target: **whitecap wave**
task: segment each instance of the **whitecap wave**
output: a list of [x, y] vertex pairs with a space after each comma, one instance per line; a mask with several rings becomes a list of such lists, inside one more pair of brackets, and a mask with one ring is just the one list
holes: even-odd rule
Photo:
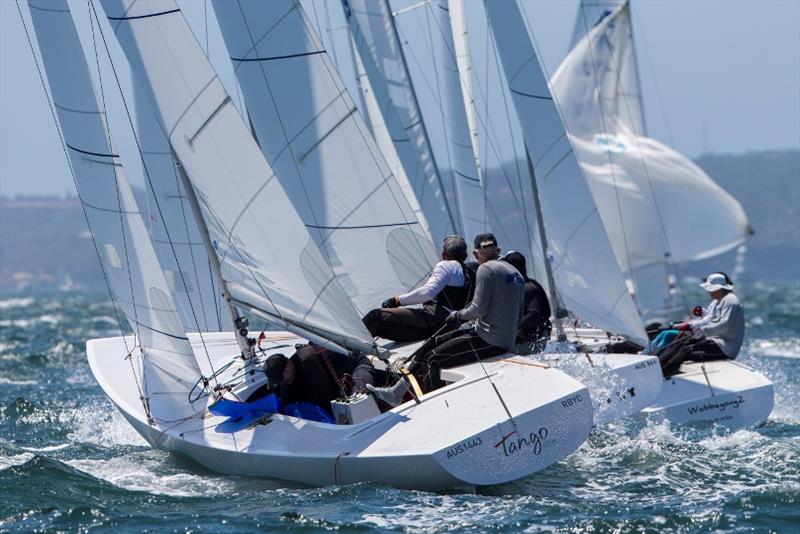
[[34, 304], [34, 298], [30, 297], [24, 298], [18, 298], [4, 299], [0, 300], [0, 309], [9, 309], [22, 307], [26, 307], [30, 306]]
[[34, 454], [27, 452], [15, 455], [7, 456], [0, 455], [0, 471], [3, 471], [9, 468], [16, 466], [21, 465], [29, 461], [34, 458]]

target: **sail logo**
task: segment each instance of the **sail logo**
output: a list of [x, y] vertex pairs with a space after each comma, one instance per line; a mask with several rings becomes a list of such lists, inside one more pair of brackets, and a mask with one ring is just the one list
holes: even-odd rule
[[611, 134], [598, 134], [594, 136], [593, 140], [595, 144], [606, 149], [610, 153], [621, 154], [627, 151], [627, 144], [618, 136]]
[[534, 431], [524, 436], [520, 436], [517, 430], [512, 431], [501, 439], [502, 440], [493, 446], [498, 449], [502, 448], [504, 456], [509, 457], [523, 451], [530, 451], [533, 455], [538, 456], [542, 451], [542, 444], [549, 434], [548, 428], [542, 427], [537, 431]]

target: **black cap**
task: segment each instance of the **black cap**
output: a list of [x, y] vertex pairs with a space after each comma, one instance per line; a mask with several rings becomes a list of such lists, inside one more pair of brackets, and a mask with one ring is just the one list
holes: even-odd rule
[[267, 379], [267, 385], [269, 389], [276, 389], [282, 385], [284, 369], [289, 359], [284, 355], [279, 353], [269, 357], [264, 364], [264, 369]]
[[442, 252], [454, 260], [462, 262], [467, 258], [467, 245], [465, 241], [461, 236], [455, 235], [451, 235], [444, 238], [442, 242]]
[[502, 260], [507, 262], [517, 269], [523, 277], [527, 277], [526, 259], [523, 254], [515, 251], [511, 251], [503, 256]]
[[477, 249], [483, 248], [484, 245], [490, 245], [497, 246], [497, 241], [495, 237], [492, 233], [482, 233], [475, 236], [474, 241], [474, 248]]

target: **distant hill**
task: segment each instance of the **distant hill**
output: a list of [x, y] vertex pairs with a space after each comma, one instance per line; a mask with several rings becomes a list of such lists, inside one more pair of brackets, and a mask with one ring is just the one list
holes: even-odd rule
[[[77, 200], [48, 197], [30, 197], [10, 199], [0, 197], [0, 290], [7, 292], [22, 289], [47, 289], [75, 286], [93, 289], [106, 289], [94, 247]], [[705, 155], [696, 161], [715, 180], [741, 202], [756, 232], [748, 244], [747, 266], [750, 280], [800, 282], [800, 150], [749, 153], [740, 155]], [[727, 267], [732, 260], [728, 257], [695, 264], [681, 272], [699, 275], [709, 270]]]
[[800, 281], [800, 150], [753, 152], [740, 155], [704, 155], [695, 161], [720, 185], [740, 201], [755, 232], [748, 243], [748, 251], [746, 263], [751, 279]]

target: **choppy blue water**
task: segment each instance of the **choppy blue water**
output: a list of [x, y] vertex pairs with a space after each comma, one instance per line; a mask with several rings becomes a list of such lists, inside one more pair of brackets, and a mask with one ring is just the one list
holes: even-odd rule
[[767, 374], [775, 383], [776, 407], [765, 425], [727, 434], [718, 429], [683, 428], [632, 422], [619, 423], [596, 430], [586, 444], [562, 462], [519, 482], [468, 493], [430, 493], [399, 490], [372, 484], [307, 489], [291, 487], [282, 482], [217, 475], [187, 460], [149, 448], [113, 408], [93, 379], [84, 355], [85, 339], [119, 334], [113, 310], [105, 296], [71, 293], [42, 296], [4, 296], [0, 301], [0, 530], [235, 531], [296, 530], [302, 532], [396, 530], [439, 532], [448, 530], [557, 531], [800, 531], [800, 287], [754, 286], [744, 291], [749, 331], [741, 360]]

